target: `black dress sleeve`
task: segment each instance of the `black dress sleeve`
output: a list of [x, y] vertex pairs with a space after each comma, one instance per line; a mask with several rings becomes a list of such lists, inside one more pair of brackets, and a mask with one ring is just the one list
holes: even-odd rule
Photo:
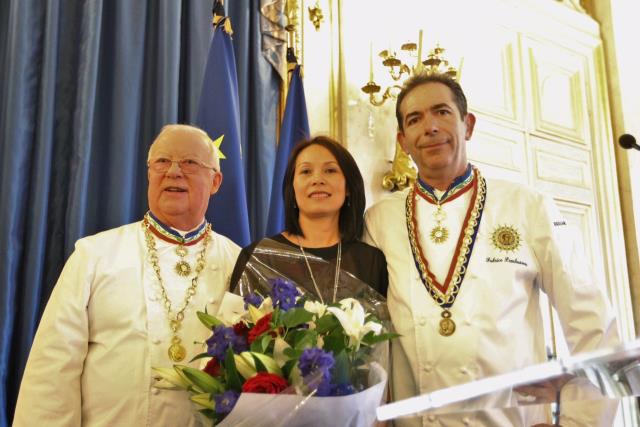
[[378, 250], [377, 249], [377, 253], [375, 263], [377, 274], [377, 276], [374, 280], [376, 284], [371, 286], [377, 289], [380, 294], [387, 297], [388, 283], [388, 273], [386, 259], [382, 251]]
[[229, 288], [229, 292], [235, 292], [238, 283], [241, 277], [246, 265], [250, 258], [258, 242], [254, 242], [242, 249], [239, 254], [235, 265], [232, 273]]

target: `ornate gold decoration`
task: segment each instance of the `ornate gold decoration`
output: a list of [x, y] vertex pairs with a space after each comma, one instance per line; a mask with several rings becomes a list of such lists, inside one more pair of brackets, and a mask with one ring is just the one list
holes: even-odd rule
[[430, 233], [430, 237], [433, 242], [437, 244], [439, 244], [443, 243], [448, 239], [449, 233], [448, 229], [445, 227], [440, 225], [436, 225], [431, 231]]
[[[409, 41], [401, 45], [400, 50], [404, 57], [415, 58], [415, 63], [411, 64], [402, 61], [397, 52], [390, 49], [385, 49], [378, 54], [382, 64], [387, 70], [394, 83], [384, 89], [374, 81], [373, 48], [370, 48], [370, 73], [369, 80], [361, 89], [369, 98], [369, 102], [374, 106], [380, 106], [390, 99], [396, 99], [401, 89], [401, 83], [413, 74], [425, 73], [439, 73], [446, 74], [459, 81], [462, 64], [456, 70], [444, 57], [445, 49], [436, 44], [435, 48], [429, 52], [426, 59], [422, 60], [423, 41], [422, 37], [423, 33], [420, 29], [418, 43]], [[402, 190], [412, 185], [418, 175], [408, 156], [396, 141], [396, 148], [391, 170], [384, 175], [382, 182], [382, 187], [387, 190], [392, 191]]]
[[442, 310], [441, 316], [442, 318], [439, 323], [439, 333], [443, 336], [452, 336], [456, 329], [456, 325], [451, 317], [451, 313], [448, 309]]
[[400, 49], [403, 53], [403, 56], [408, 57], [412, 62], [415, 57], [415, 63], [411, 64], [402, 61], [397, 52], [390, 49], [382, 50], [378, 55], [381, 59], [381, 64], [387, 68], [387, 72], [394, 82], [399, 82], [399, 84], [393, 84], [382, 91], [381, 98], [376, 98], [376, 94], [383, 90], [375, 81], [374, 76], [373, 55], [371, 46], [370, 59], [370, 70], [369, 81], [360, 89], [364, 92], [369, 95], [369, 100], [372, 105], [377, 106], [383, 105], [389, 99], [396, 99], [398, 94], [401, 89], [401, 83], [413, 74], [426, 73], [439, 73], [448, 75], [456, 80], [459, 80], [462, 64], [457, 69], [449, 64], [448, 60], [444, 58], [445, 49], [436, 44], [436, 47], [430, 51], [425, 60], [422, 60], [422, 53], [423, 45], [422, 36], [423, 32], [420, 29], [419, 36], [419, 42], [417, 46], [415, 42], [408, 42], [401, 45]]
[[225, 13], [222, 1], [216, 1], [214, 4], [212, 23], [214, 27], [221, 27], [230, 37], [233, 33], [230, 17], [225, 16]]
[[391, 170], [384, 175], [382, 182], [382, 187], [387, 190], [392, 191], [405, 190], [403, 189], [410, 187], [417, 177], [417, 172], [415, 168], [411, 166], [411, 160], [404, 150], [403, 150], [398, 142], [396, 142], [396, 148], [392, 165]]
[[519, 234], [516, 228], [507, 225], [503, 225], [496, 228], [491, 235], [491, 240], [494, 247], [498, 249], [506, 252], [517, 251], [521, 244], [521, 239]]
[[409, 240], [415, 264], [420, 274], [421, 281], [433, 299], [443, 310], [439, 327], [439, 331], [449, 332], [449, 336], [455, 332], [455, 324], [451, 318], [450, 307], [454, 304], [467, 270], [467, 267], [482, 215], [486, 194], [486, 183], [478, 169], [474, 169], [473, 194], [458, 239], [446, 279], [442, 284], [438, 282], [429, 265], [420, 244], [418, 224], [415, 212], [418, 193], [418, 182], [412, 187], [407, 196], [405, 213]]
[[188, 253], [187, 249], [184, 245], [180, 244], [175, 249], [176, 254], [181, 258], [175, 265], [174, 270], [177, 274], [183, 277], [186, 277], [190, 275], [192, 270], [190, 265], [183, 259]]
[[210, 234], [211, 226], [207, 224], [202, 248], [197, 257], [195, 268], [195, 275], [191, 280], [191, 284], [186, 291], [182, 307], [178, 311], [174, 313], [172, 308], [172, 304], [167, 294], [161, 274], [158, 256], [154, 236], [149, 230], [149, 226], [147, 222], [142, 222], [149, 259], [157, 278], [157, 285], [164, 310], [169, 321], [169, 327], [172, 333], [171, 344], [168, 349], [168, 356], [174, 362], [181, 362], [186, 356], [186, 350], [181, 343], [181, 339], [178, 334], [184, 317], [184, 313], [192, 298], [196, 293], [199, 275], [204, 268], [206, 251], [211, 238]]
[[433, 215], [434, 219], [436, 222], [436, 226], [431, 230], [430, 237], [433, 242], [437, 244], [443, 243], [447, 240], [449, 233], [447, 227], [442, 225], [442, 221], [446, 220], [446, 214], [442, 208], [440, 201], [438, 201], [436, 210]]
[[313, 7], [308, 7], [309, 17], [310, 20], [314, 26], [315, 30], [319, 31], [321, 23], [324, 22], [324, 18], [322, 10], [320, 7], [319, 1], [317, 1]]

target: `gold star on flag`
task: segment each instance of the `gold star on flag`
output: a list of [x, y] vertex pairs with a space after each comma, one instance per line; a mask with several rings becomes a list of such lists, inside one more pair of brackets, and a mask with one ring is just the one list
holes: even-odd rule
[[220, 149], [220, 146], [223, 140], [224, 136], [224, 134], [213, 141], [213, 143], [218, 153], [219, 158], [222, 159], [226, 159], [226, 157], [222, 152]]

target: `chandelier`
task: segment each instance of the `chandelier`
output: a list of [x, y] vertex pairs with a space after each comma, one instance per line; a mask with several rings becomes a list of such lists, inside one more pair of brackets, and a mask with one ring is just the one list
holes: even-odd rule
[[[396, 99], [402, 87], [401, 84], [412, 75], [423, 73], [432, 74], [445, 74], [458, 81], [462, 67], [462, 60], [457, 70], [444, 57], [445, 49], [436, 44], [436, 47], [429, 52], [426, 59], [422, 60], [423, 40], [423, 33], [420, 29], [417, 43], [410, 41], [401, 45], [400, 50], [407, 59], [403, 61], [396, 51], [389, 49], [381, 51], [378, 55], [381, 59], [382, 65], [391, 79], [391, 83], [383, 90], [381, 86], [376, 83], [374, 75], [373, 48], [370, 44], [370, 55], [369, 80], [361, 89], [369, 98], [369, 102], [376, 107], [384, 105], [387, 100]], [[396, 147], [391, 170], [384, 175], [381, 186], [388, 191], [396, 191], [405, 189], [415, 181], [417, 173], [409, 157], [396, 141]]]

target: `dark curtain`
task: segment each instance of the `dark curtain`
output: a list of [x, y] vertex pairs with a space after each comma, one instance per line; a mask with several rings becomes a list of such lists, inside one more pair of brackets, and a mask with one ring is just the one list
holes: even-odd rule
[[241, 110], [241, 133], [244, 167], [246, 174], [245, 182], [248, 189], [247, 199], [252, 240], [256, 240], [265, 236], [275, 161], [276, 141], [276, 130], [280, 92], [280, 77], [271, 65], [261, 54], [261, 45], [259, 0], [254, 0], [251, 7], [244, 7], [245, 1], [229, 1], [229, 14], [234, 30], [234, 46], [238, 72], [238, 85]]
[[[211, 35], [211, 0], [7, 0], [0, 2], [0, 393], [5, 403], [0, 409], [0, 426], [11, 422], [20, 381], [39, 318], [65, 261], [78, 238], [139, 219], [146, 210], [146, 154], [151, 141], [165, 123], [194, 123], [202, 77]], [[258, 177], [272, 175], [279, 79], [260, 54], [257, 1], [230, 4], [238, 66], [244, 149], [250, 206], [250, 219], [262, 225], [269, 200], [261, 200], [270, 181]]]

